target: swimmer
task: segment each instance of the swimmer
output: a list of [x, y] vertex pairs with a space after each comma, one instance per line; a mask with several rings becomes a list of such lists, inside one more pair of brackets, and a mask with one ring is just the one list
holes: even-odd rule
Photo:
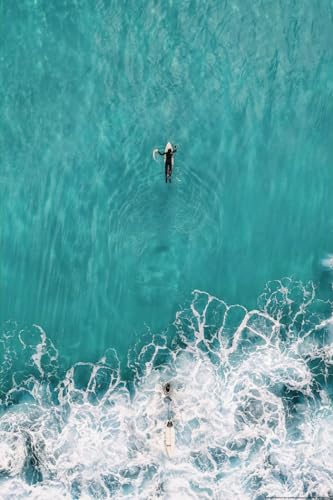
[[171, 182], [172, 167], [173, 161], [173, 156], [177, 151], [177, 146], [175, 145], [173, 149], [169, 148], [166, 152], [160, 152], [158, 149], [157, 151], [159, 155], [167, 157], [165, 159], [165, 182]]
[[170, 394], [171, 390], [171, 386], [170, 383], [166, 383], [164, 387], [164, 390], [166, 394]]

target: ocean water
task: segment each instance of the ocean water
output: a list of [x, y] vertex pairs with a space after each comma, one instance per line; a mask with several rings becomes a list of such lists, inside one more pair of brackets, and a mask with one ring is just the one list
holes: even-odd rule
[[[262, 499], [270, 497], [333, 498], [333, 207], [333, 6], [331, 0], [183, 0], [96, 0], [14, 0], [1, 2], [0, 101], [0, 499], [70, 499], [109, 498], [172, 499]], [[175, 458], [167, 458], [162, 440], [169, 410], [162, 389], [167, 380], [172, 384], [171, 416], [177, 433]], [[153, 148], [163, 149], [168, 140], [178, 146], [171, 185], [165, 184], [163, 161], [152, 159]]]

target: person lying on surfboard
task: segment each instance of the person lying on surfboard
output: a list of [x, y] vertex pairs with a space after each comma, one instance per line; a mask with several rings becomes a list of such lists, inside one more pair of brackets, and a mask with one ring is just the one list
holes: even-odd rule
[[166, 394], [170, 394], [171, 390], [171, 386], [169, 382], [165, 384], [164, 389], [164, 390]]
[[163, 390], [166, 396], [166, 398], [165, 398], [167, 402], [171, 402], [172, 401], [171, 394], [171, 387], [170, 383], [166, 383], [163, 388]]
[[158, 154], [166, 157], [165, 160], [165, 182], [170, 181], [171, 183], [172, 165], [173, 154], [177, 152], [177, 146], [175, 145], [173, 149], [169, 148], [168, 150], [164, 152], [159, 152], [161, 151], [157, 150]]

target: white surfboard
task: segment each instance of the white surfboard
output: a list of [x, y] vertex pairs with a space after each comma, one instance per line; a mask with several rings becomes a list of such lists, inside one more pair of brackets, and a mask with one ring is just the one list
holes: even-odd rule
[[[170, 421], [166, 424], [165, 428], [164, 439], [166, 453], [170, 459], [173, 457], [175, 452], [175, 431], [174, 426], [172, 421]], [[171, 422], [171, 427], [170, 425]]]

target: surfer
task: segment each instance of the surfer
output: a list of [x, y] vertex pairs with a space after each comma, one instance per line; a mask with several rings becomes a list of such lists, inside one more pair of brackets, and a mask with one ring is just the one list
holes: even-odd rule
[[171, 387], [170, 383], [166, 383], [164, 387], [164, 389], [166, 394], [170, 394], [171, 388]]
[[175, 450], [175, 430], [172, 418], [172, 413], [171, 409], [172, 401], [171, 395], [172, 389], [171, 385], [168, 381], [163, 387], [164, 394], [166, 395], [165, 400], [168, 404], [167, 413], [167, 422], [165, 427], [164, 438], [165, 447], [166, 453], [170, 459], [173, 457]]
[[165, 182], [168, 182], [168, 178], [170, 183], [171, 182], [171, 178], [173, 161], [173, 156], [177, 151], [177, 146], [175, 145], [173, 149], [169, 148], [168, 150], [164, 152], [159, 152], [161, 151], [157, 150], [158, 154], [162, 156], [165, 156]]
[[166, 383], [163, 388], [165, 396], [166, 396], [165, 399], [169, 404], [172, 402], [171, 393], [171, 385], [170, 383]]
[[175, 428], [173, 422], [169, 416], [165, 429], [164, 437], [165, 449], [166, 453], [169, 458], [173, 458], [173, 457], [175, 453]]

